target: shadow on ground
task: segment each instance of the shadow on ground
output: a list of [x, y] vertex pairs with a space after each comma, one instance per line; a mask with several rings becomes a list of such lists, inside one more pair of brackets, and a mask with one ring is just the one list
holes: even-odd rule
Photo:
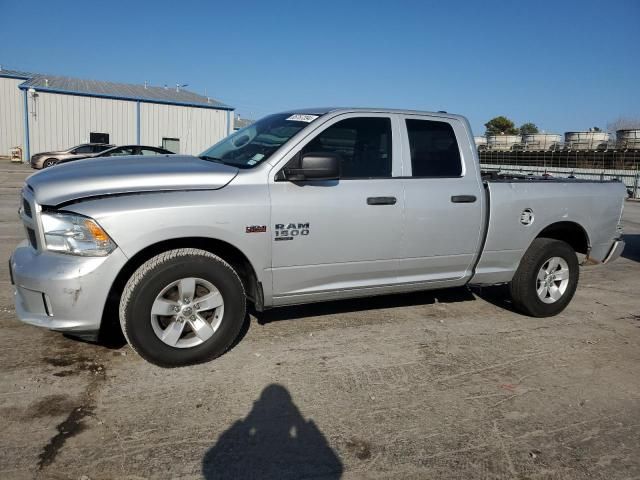
[[[455, 303], [475, 300], [474, 296], [467, 287], [459, 287], [440, 290], [426, 291], [421, 291], [405, 294], [397, 294], [341, 300], [275, 308], [264, 312], [258, 312], [252, 309], [250, 313], [257, 319], [258, 323], [262, 325], [277, 321], [299, 319], [310, 317], [325, 316], [353, 312], [404, 307], [440, 303]], [[126, 345], [126, 340], [123, 335], [116, 314], [110, 311], [111, 315], [105, 315], [99, 338], [97, 343], [109, 349], [119, 349]], [[237, 338], [229, 348], [230, 351], [245, 337], [250, 328], [250, 318], [247, 314]], [[76, 337], [69, 337], [82, 341]], [[485, 296], [480, 296], [486, 300]]]
[[378, 296], [316, 303], [277, 308], [263, 312], [251, 312], [257, 319], [259, 324], [266, 324], [271, 322], [309, 317], [323, 316], [362, 311], [394, 308], [437, 303], [453, 303], [476, 300], [474, 296], [466, 287], [439, 290], [412, 292], [414, 293]]
[[626, 234], [622, 236], [626, 244], [621, 257], [628, 259], [638, 262], [640, 262], [640, 234]]
[[341, 478], [343, 470], [342, 461], [329, 445], [325, 437], [312, 420], [305, 420], [294, 403], [287, 389], [280, 385], [272, 384], [265, 388], [249, 413], [245, 418], [237, 421], [219, 437], [218, 441], [205, 454], [202, 464], [202, 472], [205, 479], [280, 479], [284, 480], [304, 478], [337, 479]]
[[482, 286], [483, 287], [477, 286], [471, 287], [472, 292], [476, 294], [481, 299], [493, 305], [508, 311], [521, 314], [514, 308], [508, 284], [500, 284], [502, 285]]

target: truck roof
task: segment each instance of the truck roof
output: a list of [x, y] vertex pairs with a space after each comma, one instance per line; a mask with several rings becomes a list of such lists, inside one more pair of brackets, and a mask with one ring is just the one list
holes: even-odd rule
[[370, 107], [313, 107], [311, 108], [304, 108], [284, 111], [283, 114], [303, 114], [322, 115], [330, 113], [349, 113], [354, 112], [404, 114], [416, 114], [433, 116], [445, 118], [457, 118], [467, 121], [464, 116], [441, 111], [437, 112], [403, 109], [380, 108]]

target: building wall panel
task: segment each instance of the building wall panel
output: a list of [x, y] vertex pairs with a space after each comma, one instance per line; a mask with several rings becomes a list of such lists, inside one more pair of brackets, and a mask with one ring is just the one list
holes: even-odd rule
[[[112, 144], [134, 144], [138, 142], [137, 102], [39, 91], [35, 94], [27, 93], [30, 153], [63, 149], [79, 144], [89, 142], [91, 132], [108, 133]], [[222, 110], [140, 102], [140, 144], [162, 146], [162, 138], [174, 138], [180, 140], [180, 153], [191, 154], [199, 153], [226, 136], [233, 127], [233, 113], [230, 114], [231, 124], [227, 121], [228, 111]], [[25, 150], [24, 139], [24, 92], [17, 87], [25, 80], [0, 77], [0, 156], [9, 155], [11, 147], [20, 146]]]
[[146, 103], [141, 103], [140, 107], [141, 121], [141, 143], [145, 145], [162, 146], [162, 138], [176, 138], [180, 140], [180, 153], [191, 154], [198, 154], [227, 135], [227, 112], [222, 110]]
[[11, 148], [21, 146], [24, 150], [24, 101], [22, 91], [18, 89], [18, 85], [24, 82], [25, 80], [0, 77], [0, 156], [9, 156]]
[[117, 144], [136, 144], [136, 102], [128, 101], [39, 92], [36, 97], [29, 96], [29, 110], [34, 113], [29, 115], [30, 147], [31, 154], [46, 151], [63, 149], [79, 144], [89, 142], [91, 132], [108, 133], [110, 137], [110, 143]]

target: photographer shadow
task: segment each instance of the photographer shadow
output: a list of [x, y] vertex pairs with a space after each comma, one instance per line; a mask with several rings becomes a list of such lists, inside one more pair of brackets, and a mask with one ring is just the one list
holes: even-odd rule
[[237, 421], [219, 437], [218, 441], [205, 454], [202, 464], [202, 472], [205, 479], [280, 479], [284, 480], [306, 478], [329, 479], [338, 479], [342, 476], [343, 464], [313, 420], [305, 420], [291, 398], [287, 389], [280, 385], [272, 384], [265, 388], [249, 413], [245, 418]]

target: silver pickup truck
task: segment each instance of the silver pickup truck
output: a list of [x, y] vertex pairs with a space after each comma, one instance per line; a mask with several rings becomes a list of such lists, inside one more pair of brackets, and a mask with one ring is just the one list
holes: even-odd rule
[[14, 251], [10, 263], [17, 314], [24, 322], [85, 337], [94, 337], [117, 319], [130, 345], [146, 360], [162, 366], [179, 366], [211, 359], [224, 353], [238, 336], [247, 314], [247, 301], [258, 311], [285, 305], [449, 287], [508, 283], [515, 307], [529, 316], [543, 317], [557, 314], [567, 306], [576, 290], [579, 274], [578, 252], [590, 263], [606, 263], [618, 258], [623, 248], [620, 223], [626, 190], [622, 183], [505, 176], [483, 176], [469, 123], [459, 115], [384, 109], [308, 109], [270, 115], [222, 140], [198, 157], [182, 156], [82, 160], [31, 175], [23, 188], [20, 212], [28, 238]]

